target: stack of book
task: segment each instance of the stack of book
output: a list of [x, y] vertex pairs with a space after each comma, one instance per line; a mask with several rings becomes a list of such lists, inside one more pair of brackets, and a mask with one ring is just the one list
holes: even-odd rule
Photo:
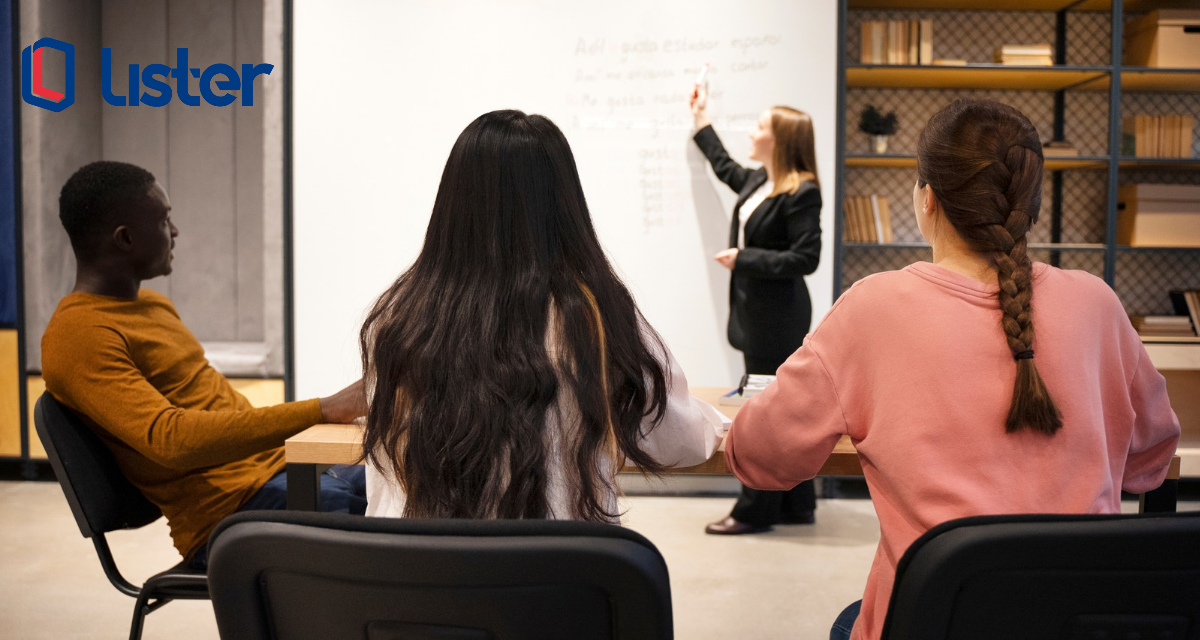
[[1052, 45], [1046, 43], [1038, 44], [1006, 44], [994, 51], [994, 62], [1006, 65], [1027, 66], [1054, 66]]
[[893, 232], [888, 201], [887, 197], [872, 196], [846, 196], [844, 206], [845, 213], [844, 238], [846, 242], [863, 243], [893, 243]]
[[1079, 156], [1079, 151], [1071, 143], [1064, 141], [1050, 141], [1043, 144], [1043, 158], [1060, 157], [1075, 157]]
[[928, 65], [933, 63], [932, 20], [892, 20], [890, 21], [863, 21], [862, 26], [862, 49], [861, 60], [862, 64]]
[[1192, 158], [1194, 116], [1190, 114], [1152, 115], [1137, 115], [1126, 117], [1122, 124], [1122, 153], [1127, 156], [1165, 158]]
[[1193, 338], [1197, 336], [1189, 316], [1172, 315], [1174, 316], [1131, 316], [1131, 321], [1139, 336], [1161, 338]]

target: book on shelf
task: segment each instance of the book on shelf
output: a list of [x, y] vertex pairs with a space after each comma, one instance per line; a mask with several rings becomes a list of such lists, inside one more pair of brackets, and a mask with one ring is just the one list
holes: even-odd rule
[[1053, 51], [1052, 45], [1048, 43], [1037, 43], [1035, 44], [1005, 44], [995, 50], [997, 56], [1003, 55], [1022, 56], [1038, 56], [1053, 57]]
[[933, 34], [933, 20], [890, 20], [888, 21], [865, 21], [861, 23], [861, 53], [860, 60], [862, 64], [879, 64], [902, 65], [932, 64]]
[[1190, 317], [1186, 315], [1174, 315], [1172, 316], [1131, 316], [1131, 321], [1139, 336], [1163, 338], [1193, 338], [1197, 336]]
[[932, 51], [933, 49], [933, 21], [929, 19], [920, 20], [919, 27], [919, 36], [920, 40], [918, 62], [920, 64], [927, 65], [932, 63], [933, 59]]
[[934, 59], [932, 64], [936, 66], [966, 66], [968, 62], [964, 59]]
[[1144, 158], [1192, 158], [1193, 131], [1195, 118], [1192, 114], [1175, 114], [1157, 115], [1140, 114], [1128, 116], [1122, 120], [1121, 151], [1123, 155]]
[[1006, 44], [995, 50], [993, 56], [994, 62], [1006, 65], [1029, 66], [1053, 66], [1053, 51], [1051, 45], [1046, 43], [1038, 44]]
[[906, 21], [908, 33], [907, 34], [907, 44], [906, 61], [910, 64], [919, 64], [920, 40], [920, 22], [913, 20]]
[[879, 243], [891, 243], [893, 240], [889, 206], [887, 197], [880, 197], [873, 194], [870, 198], [873, 216], [878, 236]]
[[845, 222], [844, 227], [844, 241], [854, 243], [875, 243], [884, 244], [893, 242], [893, 231], [888, 200], [885, 196], [872, 195], [870, 196], [846, 196], [844, 203]]
[[1043, 144], [1043, 158], [1062, 157], [1075, 157], [1079, 156], [1079, 151], [1071, 143], [1064, 141], [1050, 141]]

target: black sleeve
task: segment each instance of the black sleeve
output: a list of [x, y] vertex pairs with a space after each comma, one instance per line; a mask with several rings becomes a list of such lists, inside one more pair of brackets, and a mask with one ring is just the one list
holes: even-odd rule
[[711, 164], [717, 177], [734, 191], [740, 193], [747, 180], [754, 170], [745, 168], [730, 158], [720, 139], [711, 125], [707, 125], [694, 134], [694, 140]]
[[750, 247], [739, 249], [733, 271], [759, 278], [790, 278], [812, 274], [818, 266], [821, 247], [820, 213], [821, 199], [819, 191], [814, 185], [803, 189], [796, 194], [783, 196], [788, 199], [783, 204], [786, 208], [783, 212], [786, 222], [789, 247], [784, 250], [778, 250]]

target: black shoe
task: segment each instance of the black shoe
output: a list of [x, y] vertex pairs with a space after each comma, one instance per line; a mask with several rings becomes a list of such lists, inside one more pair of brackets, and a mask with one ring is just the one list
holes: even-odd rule
[[814, 511], [804, 511], [806, 512], [783, 513], [780, 517], [781, 524], [815, 524], [815, 516]]
[[730, 516], [721, 520], [708, 524], [705, 529], [705, 533], [717, 535], [738, 535], [758, 533], [769, 531], [772, 527], [768, 526], [753, 525], [739, 521]]

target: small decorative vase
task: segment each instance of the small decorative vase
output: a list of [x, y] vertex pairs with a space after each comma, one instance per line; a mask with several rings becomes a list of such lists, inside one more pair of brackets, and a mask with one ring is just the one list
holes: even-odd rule
[[885, 135], [872, 135], [871, 138], [874, 151], [877, 154], [884, 154], [887, 152], [889, 136]]

